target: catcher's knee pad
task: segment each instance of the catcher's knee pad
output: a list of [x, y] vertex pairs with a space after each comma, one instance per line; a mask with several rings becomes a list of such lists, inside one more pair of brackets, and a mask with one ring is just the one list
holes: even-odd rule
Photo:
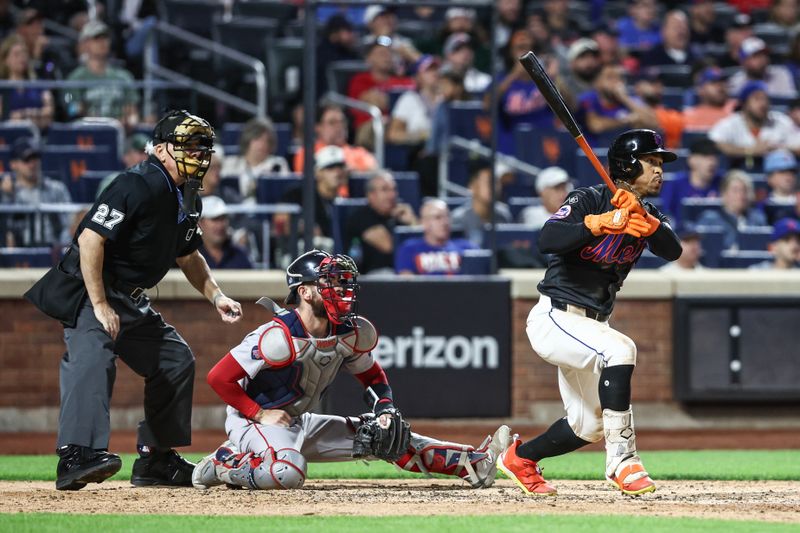
[[606, 367], [624, 365], [635, 365], [637, 357], [637, 349], [635, 344], [632, 339], [621, 333], [614, 331], [614, 340], [604, 351], [604, 359]]
[[297, 489], [303, 486], [307, 470], [307, 464], [303, 455], [297, 450], [290, 448], [286, 448], [275, 451], [268, 450], [258, 465], [253, 470], [251, 476], [251, 486], [258, 489]]

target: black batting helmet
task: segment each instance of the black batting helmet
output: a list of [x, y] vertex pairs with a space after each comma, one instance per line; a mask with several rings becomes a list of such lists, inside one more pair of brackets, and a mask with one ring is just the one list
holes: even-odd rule
[[660, 154], [665, 163], [677, 160], [676, 154], [663, 148], [662, 136], [653, 130], [645, 129], [635, 129], [624, 132], [615, 139], [607, 152], [610, 171], [612, 178], [629, 182], [639, 176], [643, 170], [638, 158], [644, 155], [655, 154]]

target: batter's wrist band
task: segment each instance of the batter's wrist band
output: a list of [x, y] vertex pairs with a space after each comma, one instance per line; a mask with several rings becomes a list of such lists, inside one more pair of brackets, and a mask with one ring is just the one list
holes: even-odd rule
[[222, 297], [224, 297], [224, 295], [221, 291], [219, 289], [213, 298], [212, 304], [216, 309], [218, 299]]

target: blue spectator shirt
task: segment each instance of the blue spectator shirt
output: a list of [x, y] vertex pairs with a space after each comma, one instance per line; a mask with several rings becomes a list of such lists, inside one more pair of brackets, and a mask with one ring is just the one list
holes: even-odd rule
[[636, 51], [644, 51], [652, 48], [661, 42], [660, 29], [657, 21], [648, 29], [642, 30], [637, 27], [631, 17], [627, 16], [619, 20], [617, 24], [617, 29], [619, 33], [619, 47], [626, 48]]
[[451, 239], [443, 246], [434, 246], [429, 244], [422, 238], [414, 238], [404, 242], [398, 250], [395, 256], [395, 268], [396, 272], [410, 271], [416, 274], [439, 275], [452, 275], [460, 273], [463, 251], [476, 248], [471, 242], [465, 239]]
[[211, 269], [252, 269], [253, 266], [245, 251], [228, 240], [223, 247], [224, 251], [221, 260], [217, 263], [207, 250], [203, 244], [198, 250], [206, 260]]
[[[621, 126], [617, 132], [611, 130], [598, 134], [593, 134], [588, 130], [587, 119], [587, 115], [590, 111], [599, 116], [620, 120], [630, 114], [630, 110], [626, 107], [620, 104], [610, 106], [606, 105], [601, 101], [599, 93], [595, 90], [591, 90], [581, 94], [578, 101], [578, 111], [576, 119], [581, 125], [587, 139], [591, 144], [595, 144], [601, 136], [612, 136], [629, 128], [625, 126]], [[633, 99], [639, 101], [634, 96]]]
[[660, 196], [662, 200], [663, 211], [669, 214], [672, 221], [677, 225], [681, 219], [681, 201], [685, 198], [714, 198], [719, 197], [719, 187], [721, 179], [719, 175], [715, 175], [708, 187], [701, 189], [695, 187], [690, 183], [688, 171], [683, 171], [676, 174], [676, 178], [672, 180], [664, 182]]
[[750, 208], [745, 216], [737, 217], [724, 211], [714, 210], [710, 209], [702, 212], [698, 218], [697, 223], [698, 226], [717, 226], [723, 228], [723, 249], [727, 250], [735, 247], [737, 244], [738, 230], [754, 226], [762, 226], [767, 225], [767, 220], [763, 212], [756, 208]]
[[[555, 130], [555, 118], [545, 99], [533, 81], [527, 80], [514, 80], [499, 102], [499, 112], [497, 150], [505, 154], [516, 155], [516, 151], [514, 139], [514, 131], [518, 125], [531, 125], [538, 129]], [[498, 79], [499, 84], [506, 74], [502, 74]]]

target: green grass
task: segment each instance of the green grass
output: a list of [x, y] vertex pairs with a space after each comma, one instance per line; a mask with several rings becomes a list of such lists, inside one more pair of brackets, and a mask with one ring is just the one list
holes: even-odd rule
[[[783, 450], [727, 451], [704, 450], [700, 451], [655, 451], [642, 453], [644, 463], [654, 479], [719, 480], [800, 480], [800, 450]], [[349, 478], [354, 479], [389, 479], [415, 477], [419, 475], [399, 471], [392, 465], [381, 462], [346, 462], [342, 463], [317, 463], [309, 465], [309, 479]], [[604, 452], [580, 452], [541, 461], [548, 479], [575, 479], [584, 480], [601, 479], [604, 466]], [[56, 455], [42, 456], [0, 456], [0, 480], [34, 480], [51, 481], [55, 480]], [[135, 456], [126, 453], [123, 457], [123, 468], [114, 479], [128, 479]], [[200, 455], [187, 454], [187, 459], [198, 460]]]
[[546, 515], [458, 516], [393, 516], [381, 517], [311, 516], [277, 517], [210, 516], [124, 515], [6, 514], [0, 516], [0, 532], [31, 532], [40, 533], [74, 531], [99, 531], [130, 532], [153, 531], [174, 533], [183, 532], [191, 533], [276, 531], [282, 533], [307, 533], [315, 531], [356, 533], [393, 532], [437, 533], [450, 532], [538, 532], [557, 533], [561, 532], [616, 533], [631, 531], [645, 531], [649, 533], [720, 532], [728, 533], [797, 532], [797, 525], [754, 522], [655, 517]]

